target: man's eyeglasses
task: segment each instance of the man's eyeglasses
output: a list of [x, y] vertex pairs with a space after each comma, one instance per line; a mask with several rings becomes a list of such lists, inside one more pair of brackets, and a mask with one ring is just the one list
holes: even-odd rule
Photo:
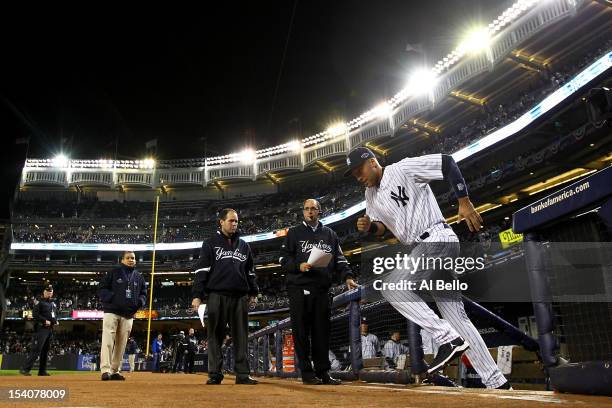
[[308, 210], [314, 211], [318, 211], [320, 210], [316, 207], [306, 207], [302, 209], [305, 211], [310, 211]]

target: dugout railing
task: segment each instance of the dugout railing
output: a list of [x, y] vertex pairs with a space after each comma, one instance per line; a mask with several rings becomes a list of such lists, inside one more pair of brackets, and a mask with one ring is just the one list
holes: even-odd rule
[[[416, 375], [425, 371], [424, 352], [428, 347], [423, 345], [420, 327], [405, 318], [384, 299], [376, 296], [375, 291], [370, 284], [338, 295], [333, 298], [330, 337], [330, 351], [336, 361], [332, 363], [332, 371], [335, 376], [342, 379], [407, 383]], [[289, 378], [300, 376], [297, 359], [289, 337], [291, 326], [290, 317], [251, 334], [249, 338], [249, 355], [251, 369], [255, 375]], [[410, 358], [403, 369], [390, 369], [386, 362], [381, 358], [381, 370], [364, 370], [360, 329], [361, 318], [365, 318], [372, 332], [377, 333], [399, 330], [407, 341]], [[469, 314], [485, 320], [498, 331], [505, 334], [514, 344], [520, 345], [527, 350], [538, 352], [538, 343], [516, 327], [477, 303], [464, 296], [463, 299], [466, 310]]]

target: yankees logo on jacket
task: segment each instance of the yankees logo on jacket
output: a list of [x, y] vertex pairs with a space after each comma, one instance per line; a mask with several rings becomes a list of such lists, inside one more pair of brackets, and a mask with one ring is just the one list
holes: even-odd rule
[[194, 298], [205, 299], [206, 295], [212, 292], [217, 292], [222, 294], [241, 293], [256, 296], [258, 292], [251, 249], [247, 242], [240, 238], [237, 232], [230, 240], [218, 230], [211, 238], [203, 242], [199, 259], [193, 267], [196, 273], [192, 288], [192, 294]]
[[[331, 285], [335, 270], [340, 273], [342, 282], [352, 276], [352, 272], [339, 244], [338, 237], [333, 230], [319, 223], [314, 231], [307, 223], [303, 223], [289, 229], [284, 242], [281, 247], [281, 253], [280, 262], [283, 270], [287, 275], [288, 286], [291, 287], [328, 289]], [[332, 259], [326, 268], [313, 268], [307, 273], [300, 272], [300, 264], [307, 262], [313, 247], [332, 254]]]

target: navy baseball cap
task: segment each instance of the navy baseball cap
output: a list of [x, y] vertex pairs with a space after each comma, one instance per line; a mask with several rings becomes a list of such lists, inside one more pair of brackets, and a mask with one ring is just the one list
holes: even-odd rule
[[347, 157], [347, 164], [349, 167], [344, 174], [345, 177], [350, 176], [352, 171], [357, 168], [361, 166], [365, 161], [372, 158], [376, 158], [373, 152], [369, 149], [365, 147], [357, 147], [352, 150]]
[[53, 287], [52, 284], [48, 283], [46, 283], [43, 287], [43, 291], [49, 291], [49, 292], [53, 291]]

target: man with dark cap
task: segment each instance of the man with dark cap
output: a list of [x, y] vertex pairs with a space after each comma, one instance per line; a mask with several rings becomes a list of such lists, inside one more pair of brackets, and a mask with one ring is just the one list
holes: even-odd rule
[[102, 373], [101, 379], [105, 381], [110, 380], [126, 380], [120, 373], [124, 353], [133, 322], [133, 318], [138, 309], [145, 306], [147, 290], [144, 278], [140, 272], [135, 269], [136, 261], [134, 251], [124, 251], [121, 260], [121, 265], [108, 272], [100, 281], [98, 287], [98, 296], [102, 302], [104, 311], [102, 341], [100, 356], [100, 369]]
[[[340, 381], [330, 376], [329, 348], [330, 328], [330, 300], [329, 290], [337, 272], [350, 290], [358, 286], [354, 281], [352, 272], [340, 246], [338, 237], [332, 229], [323, 225], [319, 220], [321, 213], [320, 203], [314, 199], [306, 199], [303, 204], [303, 222], [289, 229], [280, 251], [280, 262], [282, 269], [287, 275], [287, 284], [290, 307], [290, 315], [295, 348], [303, 383], [309, 385], [323, 384], [338, 385]], [[308, 263], [311, 253], [315, 248], [329, 258], [326, 265], [312, 265]]]
[[43, 289], [43, 296], [33, 308], [33, 319], [35, 324], [36, 332], [32, 340], [31, 351], [24, 365], [20, 370], [21, 375], [30, 376], [30, 372], [36, 360], [40, 358], [38, 376], [49, 376], [46, 370], [47, 364], [48, 352], [53, 332], [53, 326], [58, 324], [56, 317], [56, 305], [50, 300], [53, 296], [53, 288], [51, 284], [46, 284]]
[[241, 239], [237, 230], [238, 216], [235, 210], [227, 208], [220, 211], [218, 222], [219, 230], [203, 242], [199, 260], [193, 265], [196, 273], [192, 290], [192, 306], [197, 310], [204, 299], [207, 301], [208, 319], [209, 370], [207, 384], [212, 385], [220, 385], [224, 377], [222, 371], [223, 363], [222, 346], [226, 333], [226, 328], [229, 323], [234, 350], [234, 364], [236, 375], [236, 384], [254, 385], [259, 382], [251, 378], [247, 352], [248, 340], [248, 309], [257, 303], [258, 288], [254, 271], [253, 255], [247, 242]]

